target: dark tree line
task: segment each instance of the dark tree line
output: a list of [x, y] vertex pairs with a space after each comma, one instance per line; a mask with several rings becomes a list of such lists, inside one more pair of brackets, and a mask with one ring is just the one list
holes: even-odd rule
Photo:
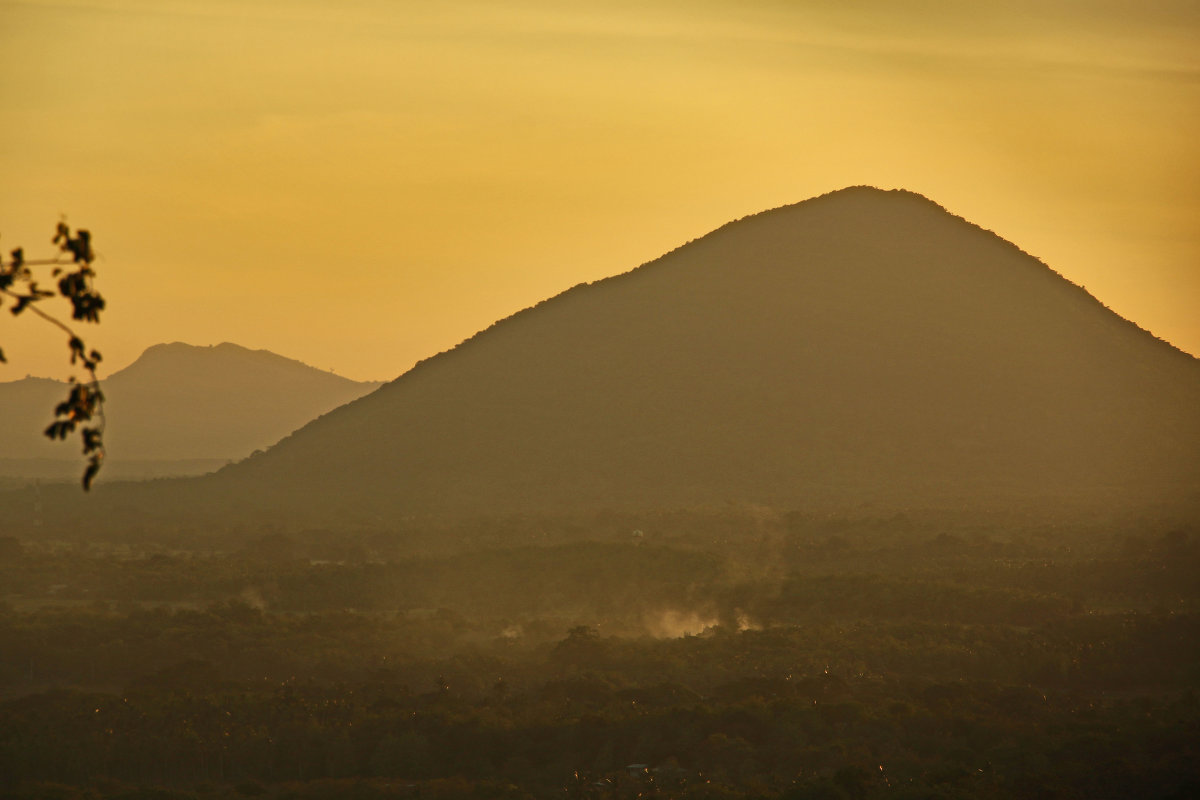
[[[779, 539], [722, 546], [729, 520], [694, 517], [668, 542], [652, 529], [634, 541], [601, 525], [593, 541], [442, 555], [380, 556], [388, 542], [348, 535], [336, 563], [320, 536], [245, 542], [239, 549], [198, 553], [149, 544], [101, 546], [0, 539], [0, 777], [0, 795], [28, 798], [409, 797], [1002, 798], [1190, 797], [1199, 787], [1200, 704], [1195, 694], [1200, 665], [1199, 582], [1182, 580], [1195, 572], [1200, 541], [1188, 530], [1132, 536], [1126, 531], [974, 538], [895, 524], [784, 532]], [[703, 623], [695, 635], [664, 632], [658, 615], [688, 610]]]

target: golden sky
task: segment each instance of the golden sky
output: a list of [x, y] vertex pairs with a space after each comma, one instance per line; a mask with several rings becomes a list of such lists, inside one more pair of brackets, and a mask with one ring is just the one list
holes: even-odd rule
[[[1195, 355], [1200, 352], [1200, 4], [1194, 1], [1013, 0], [1009, 2], [689, 0], [480, 2], [385, 0], [0, 0], [0, 247], [44, 251], [60, 214], [94, 232], [108, 311], [89, 339], [116, 370], [157, 342], [235, 343], [268, 349], [353, 378], [388, 379], [509, 314], [574, 285], [627, 270], [733, 219], [856, 183], [915, 190], [1030, 251], [1119, 313]], [[62, 336], [36, 320], [3, 316], [0, 342], [10, 362], [0, 379], [67, 374]]]

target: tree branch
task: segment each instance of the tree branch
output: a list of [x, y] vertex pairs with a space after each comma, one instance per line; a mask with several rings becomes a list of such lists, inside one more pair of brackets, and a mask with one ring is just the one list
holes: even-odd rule
[[46, 321], [56, 326], [73, 338], [78, 339], [77, 335], [70, 327], [51, 315], [43, 311], [35, 305], [37, 299], [30, 296], [18, 294], [6, 289], [0, 289], [0, 294], [16, 299], [26, 299], [30, 301], [28, 305], [24, 309], [32, 312]]
[[[103, 298], [93, 290], [91, 263], [94, 259], [90, 232], [79, 228], [74, 236], [65, 221], [59, 223], [53, 242], [62, 252], [72, 255], [72, 262], [61, 258], [26, 260], [22, 248], [13, 249], [10, 262], [0, 259], [0, 297], [13, 298], [17, 302], [11, 310], [15, 316], [27, 310], [67, 334], [72, 366], [79, 360], [90, 380], [77, 383], [73, 375], [67, 399], [54, 408], [55, 419], [43, 432], [50, 439], [64, 439], [79, 427], [83, 445], [83, 454], [89, 458], [82, 479], [84, 491], [88, 490], [105, 457], [103, 438], [106, 421], [103, 405], [103, 396], [95, 369], [102, 358], [97, 350], [88, 351], [81, 337], [67, 324], [37, 306], [42, 300], [55, 296], [53, 292], [39, 289], [29, 266], [78, 267], [75, 271], [54, 270], [59, 294], [72, 303], [74, 319], [86, 322], [97, 322], [105, 304]], [[9, 287], [19, 284], [27, 293], [12, 291]], [[0, 351], [0, 362], [5, 356]]]

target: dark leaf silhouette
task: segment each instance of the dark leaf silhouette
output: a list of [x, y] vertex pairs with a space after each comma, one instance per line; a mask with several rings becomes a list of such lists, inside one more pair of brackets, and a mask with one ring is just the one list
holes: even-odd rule
[[101, 456], [97, 455], [93, 455], [89, 460], [82, 479], [82, 485], [85, 491], [90, 490], [92, 482], [99, 471], [101, 463]]
[[[83, 454], [91, 454], [82, 481], [84, 489], [88, 490], [100, 468], [104, 456], [103, 435], [104, 424], [103, 397], [95, 371], [102, 358], [99, 351], [87, 348], [82, 338], [66, 324], [37, 306], [40, 301], [53, 297], [55, 293], [40, 289], [29, 266], [53, 265], [52, 276], [57, 278], [58, 293], [71, 303], [73, 320], [97, 323], [106, 302], [91, 284], [95, 274], [91, 267], [94, 256], [90, 231], [78, 230], [73, 234], [66, 221], [59, 221], [52, 241], [79, 268], [64, 274], [60, 259], [28, 262], [22, 248], [12, 250], [8, 263], [0, 262], [0, 297], [6, 296], [14, 301], [10, 311], [15, 317], [29, 310], [67, 334], [71, 365], [79, 364], [87, 373], [88, 381], [76, 382], [74, 377], [66, 400], [55, 407], [55, 420], [43, 432], [51, 440], [62, 440], [75, 431], [79, 423], [95, 420], [99, 423], [82, 429]], [[0, 350], [0, 362], [7, 361]]]

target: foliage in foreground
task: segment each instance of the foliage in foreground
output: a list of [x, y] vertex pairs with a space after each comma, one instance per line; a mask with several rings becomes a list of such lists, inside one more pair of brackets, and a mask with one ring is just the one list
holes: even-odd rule
[[[7, 261], [0, 257], [0, 306], [6, 298], [11, 304], [10, 313], [16, 317], [28, 311], [67, 334], [70, 363], [80, 365], [87, 375], [87, 381], [76, 381], [73, 376], [67, 398], [54, 408], [54, 419], [44, 432], [51, 440], [64, 440], [78, 429], [87, 463], [82, 479], [83, 490], [89, 490], [101, 467], [105, 453], [103, 438], [104, 427], [103, 398], [96, 370], [103, 356], [96, 350], [89, 349], [73, 328], [45, 311], [40, 304], [55, 296], [55, 292], [42, 288], [33, 268], [49, 266], [60, 296], [71, 305], [71, 319], [78, 322], [97, 323], [106, 302], [93, 286], [95, 273], [91, 265], [95, 259], [90, 231], [81, 229], [74, 231], [64, 222], [59, 222], [52, 242], [67, 259], [28, 259], [21, 247], [12, 250]], [[4, 352], [0, 348], [0, 363], [6, 362]]]

